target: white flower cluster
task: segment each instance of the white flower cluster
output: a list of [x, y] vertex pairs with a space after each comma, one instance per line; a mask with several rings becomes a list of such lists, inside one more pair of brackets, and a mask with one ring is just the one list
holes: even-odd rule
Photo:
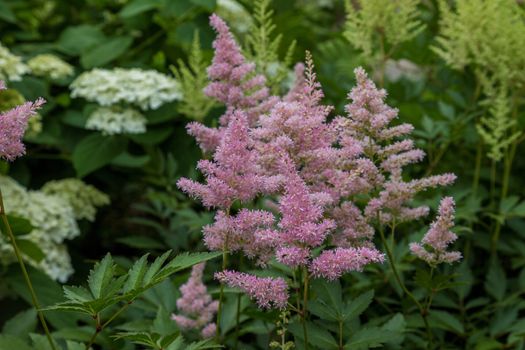
[[237, 32], [242, 34], [248, 32], [253, 22], [252, 18], [249, 12], [240, 4], [234, 0], [217, 0], [217, 6], [216, 13], [228, 23], [230, 23], [232, 28]]
[[[21, 237], [34, 243], [44, 252], [45, 256], [43, 260], [38, 262], [26, 257], [29, 263], [45, 272], [52, 278], [64, 283], [73, 272], [70, 258], [64, 241], [75, 238], [80, 232], [76, 219], [80, 216], [89, 218], [95, 214], [91, 211], [102, 202], [106, 203], [106, 197], [95, 189], [82, 183], [76, 190], [72, 184], [63, 187], [70, 193], [64, 194], [58, 194], [53, 191], [58, 188], [56, 184], [50, 184], [45, 191], [36, 191], [28, 190], [9, 177], [0, 176], [0, 184], [7, 214], [15, 216], [25, 218], [31, 222], [33, 230], [25, 236]], [[15, 258], [10, 242], [0, 234], [0, 262], [6, 264], [14, 262]], [[78, 217], [75, 206], [79, 204], [82, 199], [91, 208], [84, 212], [80, 210]], [[74, 194], [81, 198], [72, 203], [70, 201]]]
[[23, 63], [21, 57], [14, 55], [5, 47], [0, 43], [0, 80], [19, 81], [23, 75], [30, 71], [29, 67]]
[[73, 66], [72, 66], [58, 57], [54, 55], [50, 54], [40, 54], [30, 59], [27, 63], [32, 72], [35, 76], [46, 77], [56, 80], [65, 78], [73, 75], [74, 71]]
[[91, 185], [86, 184], [81, 180], [74, 178], [67, 178], [69, 179], [55, 180], [46, 183], [41, 190], [46, 194], [59, 196], [67, 201], [71, 204], [76, 219], [86, 219], [90, 221], [94, 221], [97, 207], [107, 205], [111, 202], [108, 196]]
[[130, 108], [123, 108], [116, 106], [111, 107], [100, 107], [91, 113], [86, 123], [86, 128], [92, 130], [98, 130], [106, 135], [123, 134], [125, 133], [130, 134], [138, 134], [146, 132], [146, 118], [139, 112]]
[[71, 97], [82, 97], [90, 101], [96, 102], [103, 106], [109, 106], [121, 103], [125, 103], [135, 105], [139, 107], [143, 110], [156, 109], [165, 103], [182, 99], [182, 92], [179, 83], [174, 79], [170, 77], [153, 70], [144, 70], [135, 68], [131, 69], [116, 68], [112, 70], [102, 69], [94, 69], [90, 71], [82, 73], [71, 85], [72, 92]]

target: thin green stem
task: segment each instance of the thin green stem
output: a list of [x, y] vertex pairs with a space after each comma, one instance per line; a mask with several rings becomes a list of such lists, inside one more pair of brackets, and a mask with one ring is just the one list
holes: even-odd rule
[[96, 323], [95, 327], [95, 331], [90, 340], [86, 345], [85, 350], [89, 350], [94, 343], [96, 338], [101, 331], [102, 331], [102, 327], [100, 321], [100, 315], [98, 312], [94, 317]]
[[[220, 342], [220, 325], [223, 306], [224, 292], [224, 284], [221, 283], [220, 288], [219, 300], [219, 304], [217, 314], [217, 323], [216, 336], [217, 342]], [[227, 262], [228, 254], [226, 248], [226, 247], [223, 248], [222, 261], [222, 271], [226, 270], [227, 266]]]
[[482, 150], [483, 150], [481, 141], [480, 143], [479, 141], [477, 145], [476, 156], [475, 169], [473, 179], [472, 192], [474, 196], [476, 196], [478, 191], [480, 176], [481, 169], [482, 155]]
[[[407, 288], [401, 279], [396, 267], [393, 254], [388, 244], [384, 234], [382, 225], [380, 223], [380, 230], [379, 230], [382, 243], [385, 248], [391, 269], [398, 284], [411, 300], [412, 300], [419, 310], [424, 322], [427, 333], [429, 339], [429, 343], [432, 344], [433, 338], [430, 328], [425, 310], [419, 301], [415, 297]], [[392, 234], [394, 234], [395, 224], [392, 224]]]
[[238, 294], [237, 297], [237, 302], [236, 319], [235, 338], [235, 340], [234, 349], [238, 349], [238, 343], [240, 328], [240, 324], [241, 304], [241, 294]]
[[307, 306], [308, 301], [309, 281], [309, 276], [308, 271], [305, 266], [303, 271], [304, 275], [304, 279], [303, 302], [303, 316], [302, 320], [305, 345], [305, 350], [308, 350], [308, 334], [306, 324], [307, 317], [308, 313]]
[[15, 254], [21, 268], [24, 279], [30, 292], [31, 297], [33, 305], [37, 312], [38, 317], [43, 328], [49, 343], [52, 350], [56, 350], [55, 344], [48, 327], [44, 316], [41, 310], [38, 300], [37, 296], [34, 289], [30, 278], [25, 265], [23, 258], [16, 242], [16, 239], [13, 233], [6, 214], [2, 194], [0, 189], [0, 213], [3, 223], [13, 247]]
[[132, 304], [132, 301], [129, 301], [117, 310], [105, 323], [101, 324], [100, 316], [98, 313], [95, 317], [96, 323], [95, 327], [95, 331], [91, 338], [89, 342], [86, 346], [86, 350], [87, 350], [92, 346], [96, 339], [98, 335], [99, 334], [113, 321]]

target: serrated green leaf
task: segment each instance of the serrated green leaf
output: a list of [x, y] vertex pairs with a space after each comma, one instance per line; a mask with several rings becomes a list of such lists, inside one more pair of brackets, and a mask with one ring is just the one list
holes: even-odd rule
[[128, 273], [128, 278], [122, 290], [126, 293], [131, 291], [142, 286], [143, 278], [146, 273], [147, 269], [147, 259], [150, 254], [143, 255], [138, 261], [136, 261]]
[[360, 295], [356, 298], [348, 303], [344, 309], [343, 318], [344, 320], [348, 320], [357, 317], [366, 310], [371, 303], [373, 299], [374, 295], [374, 291], [370, 290]]
[[349, 341], [345, 344], [344, 349], [352, 350], [373, 348], [380, 347], [391, 339], [394, 334], [393, 332], [377, 327], [371, 327], [358, 330], [357, 332], [353, 334]]
[[27, 337], [27, 335], [35, 330], [37, 323], [37, 312], [33, 309], [28, 309], [30, 310], [23, 311], [17, 314], [6, 322], [5, 323], [2, 329], [2, 333], [20, 337], [21, 338]]
[[90, 272], [88, 279], [88, 285], [92, 294], [94, 298], [101, 298], [104, 294], [106, 289], [110, 284], [114, 276], [114, 272], [115, 268], [113, 260], [109, 252], [101, 261], [96, 263], [94, 267]]
[[463, 325], [455, 316], [448, 312], [439, 310], [432, 310], [429, 314], [428, 320], [433, 326], [448, 330], [458, 334], [464, 334], [464, 329]]
[[161, 268], [164, 263], [172, 252], [171, 249], [160, 256], [156, 258], [149, 268], [147, 272], [145, 273], [143, 281], [143, 285], [146, 285], [152, 282], [153, 278]]
[[63, 289], [65, 297], [69, 300], [74, 302], [78, 302], [82, 303], [83, 302], [92, 301], [93, 297], [91, 293], [86, 288], [79, 286], [64, 286]]
[[489, 269], [486, 278], [484, 285], [485, 289], [489, 295], [490, 295], [500, 302], [504, 298], [506, 290], [507, 282], [506, 274], [501, 265], [497, 259], [493, 259], [490, 263]]

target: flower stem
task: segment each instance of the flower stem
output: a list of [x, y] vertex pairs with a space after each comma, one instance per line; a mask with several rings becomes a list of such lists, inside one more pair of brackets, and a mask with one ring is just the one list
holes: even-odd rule
[[95, 331], [90, 340], [85, 349], [89, 350], [95, 341], [98, 335], [99, 334], [114, 320], [124, 311], [132, 304], [132, 301], [129, 301], [116, 311], [105, 323], [101, 324], [100, 317], [99, 313], [94, 317], [96, 321], [95, 330]]
[[[395, 278], [398, 284], [410, 299], [412, 300], [419, 310], [424, 322], [428, 337], [430, 346], [431, 346], [433, 342], [433, 338], [427, 318], [428, 314], [421, 304], [415, 297], [407, 288], [401, 279], [396, 267], [392, 251], [389, 247], [383, 231], [383, 227], [380, 222], [380, 230], [379, 230], [382, 243], [388, 256], [389, 264], [391, 268]], [[395, 226], [395, 222], [392, 226], [392, 234], [394, 234]]]
[[303, 307], [302, 320], [304, 337], [305, 345], [305, 350], [308, 350], [308, 334], [306, 324], [308, 310], [307, 309], [308, 298], [309, 284], [309, 276], [308, 271], [305, 266], [304, 270], [304, 280], [303, 301]]
[[[224, 293], [224, 284], [221, 283], [220, 288], [219, 300], [219, 304], [217, 314], [217, 319], [216, 336], [217, 342], [220, 342], [220, 324], [223, 305]], [[223, 271], [226, 270], [227, 266], [227, 259], [228, 257], [226, 248], [223, 248], [222, 261], [222, 267]]]
[[0, 215], [3, 223], [13, 247], [15, 254], [20, 266], [25, 281], [30, 292], [33, 305], [37, 312], [38, 317], [43, 328], [49, 343], [52, 350], [56, 350], [55, 344], [48, 327], [44, 316], [40, 308], [38, 300], [28, 273], [20, 251], [17, 244], [6, 214], [2, 194], [0, 189]]

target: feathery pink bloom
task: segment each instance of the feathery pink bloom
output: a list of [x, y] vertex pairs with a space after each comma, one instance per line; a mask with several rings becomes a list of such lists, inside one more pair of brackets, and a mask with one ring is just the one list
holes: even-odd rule
[[309, 268], [310, 271], [314, 277], [321, 277], [330, 280], [335, 280], [339, 278], [345, 273], [352, 271], [361, 271], [365, 265], [372, 263], [382, 263], [384, 260], [384, 255], [374, 248], [366, 247], [360, 247], [356, 248], [338, 248], [323, 251], [318, 257], [313, 260]]
[[220, 144], [215, 153], [212, 161], [202, 159], [198, 164], [198, 168], [204, 173], [207, 184], [203, 184], [182, 177], [177, 184], [179, 188], [192, 196], [201, 200], [204, 206], [208, 207], [229, 208], [236, 199], [243, 203], [254, 198], [257, 194], [274, 192], [279, 186], [281, 181], [279, 176], [267, 176], [261, 175], [257, 162], [257, 155], [250, 145], [247, 118], [243, 112], [235, 110], [232, 114], [230, 123], [226, 129]]
[[223, 211], [218, 211], [215, 217], [215, 223], [203, 227], [204, 241], [209, 250], [213, 250], [220, 251], [224, 249], [231, 252], [241, 250], [250, 258], [257, 258], [258, 263], [264, 265], [272, 256], [274, 244], [260, 240], [258, 235], [260, 231], [270, 228], [275, 219], [272, 213], [261, 210], [254, 210], [242, 209], [235, 215], [228, 215]]
[[205, 264], [201, 263], [193, 266], [189, 280], [180, 287], [181, 297], [177, 300], [177, 304], [180, 314], [172, 314], [172, 318], [181, 329], [188, 330], [193, 329], [200, 330], [203, 337], [206, 338], [213, 336], [212, 328], [215, 331], [215, 325], [212, 321], [218, 308], [218, 302], [212, 300], [211, 296], [207, 293], [207, 289], [202, 280]]
[[[25, 146], [22, 141], [28, 122], [29, 118], [36, 114], [36, 112], [45, 102], [45, 100], [39, 97], [35, 102], [27, 102], [10, 110], [0, 114], [0, 158], [10, 161], [25, 154]], [[4, 89], [5, 87], [4, 83], [0, 81], [0, 89]]]
[[[457, 239], [457, 235], [450, 230], [454, 225], [455, 204], [452, 197], [446, 197], [441, 200], [436, 220], [432, 223], [430, 228], [423, 238], [422, 243], [411, 243], [410, 248], [413, 254], [432, 265], [436, 265], [443, 262], [452, 263], [461, 258], [461, 253], [456, 251], [448, 252], [447, 247]], [[428, 251], [425, 246], [429, 247], [431, 251]]]
[[374, 229], [369, 224], [359, 208], [352, 201], [346, 201], [339, 206], [334, 208], [331, 212], [331, 216], [335, 221], [337, 225], [337, 232], [332, 237], [332, 243], [341, 247], [353, 246], [372, 239], [374, 234]]
[[251, 298], [255, 300], [259, 307], [267, 309], [272, 308], [282, 309], [286, 308], [288, 299], [287, 284], [283, 278], [260, 277], [240, 272], [226, 270], [215, 274], [215, 278], [221, 282], [226, 284], [231, 287], [235, 287], [240, 289], [246, 293]]
[[[208, 75], [211, 81], [204, 91], [208, 96], [213, 97], [225, 104], [229, 110], [234, 109], [239, 109], [243, 110], [247, 113], [249, 124], [253, 125], [256, 121], [260, 113], [268, 109], [272, 106], [275, 98], [269, 98], [269, 89], [265, 86], [266, 78], [262, 75], [255, 74], [255, 63], [247, 63], [242, 53], [227, 25], [219, 16], [213, 14], [210, 18], [210, 23], [217, 33], [217, 36], [213, 43], [215, 54], [211, 65], [208, 69]], [[228, 123], [227, 118], [220, 123], [225, 127]]]

